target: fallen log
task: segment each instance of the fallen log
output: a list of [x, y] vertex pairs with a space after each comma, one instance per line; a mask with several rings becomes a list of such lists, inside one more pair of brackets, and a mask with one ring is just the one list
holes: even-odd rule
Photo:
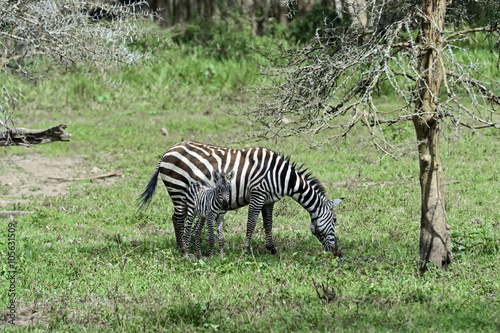
[[70, 141], [72, 134], [64, 132], [67, 126], [63, 124], [47, 129], [39, 130], [20, 128], [8, 128], [4, 131], [0, 133], [0, 146], [29, 146], [37, 144], [51, 143], [57, 141]]

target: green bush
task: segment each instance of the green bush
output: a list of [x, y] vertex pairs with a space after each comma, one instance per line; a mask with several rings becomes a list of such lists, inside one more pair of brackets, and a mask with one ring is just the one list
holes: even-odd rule
[[173, 36], [172, 39], [175, 44], [182, 45], [184, 49], [192, 52], [196, 50], [205, 54], [218, 60], [229, 59], [241, 59], [249, 55], [251, 51], [249, 47], [249, 42], [252, 38], [251, 28], [247, 24], [238, 14], [234, 14], [227, 17], [219, 23], [214, 23], [199, 19], [192, 22], [184, 26], [175, 26], [172, 31]]
[[297, 42], [302, 43], [310, 41], [315, 35], [317, 28], [333, 28], [337, 26], [349, 24], [346, 19], [342, 22], [340, 21], [336, 12], [321, 6], [314, 6], [312, 10], [306, 14], [304, 18], [297, 17], [293, 19], [289, 27], [290, 36]]

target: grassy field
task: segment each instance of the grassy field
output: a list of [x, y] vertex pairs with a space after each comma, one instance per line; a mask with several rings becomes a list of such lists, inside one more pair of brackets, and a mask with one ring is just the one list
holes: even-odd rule
[[[247, 207], [226, 215], [226, 250], [224, 259], [196, 260], [183, 258], [176, 248], [171, 218], [173, 207], [164, 187], [160, 183], [150, 208], [137, 212], [136, 203], [161, 155], [169, 146], [182, 140], [193, 140], [225, 145], [251, 130], [250, 125], [224, 112], [229, 106], [244, 104], [248, 98], [240, 89], [259, 82], [254, 58], [220, 59], [172, 45], [162, 54], [164, 60], [147, 68], [116, 71], [115, 78], [126, 84], [115, 87], [104, 86], [80, 74], [60, 74], [54, 80], [27, 90], [16, 113], [22, 127], [45, 128], [64, 122], [73, 136], [71, 143], [56, 143], [31, 149], [13, 148], [2, 152], [3, 156], [39, 154], [82, 158], [89, 169], [96, 167], [104, 172], [118, 170], [126, 176], [111, 186], [92, 180], [73, 182], [67, 195], [31, 197], [29, 202], [6, 208], [36, 212], [16, 219], [16, 282], [18, 327], [6, 324], [9, 282], [2, 278], [0, 288], [0, 327], [15, 331], [145, 331], [271, 332], [292, 331], [500, 331], [500, 174], [500, 133], [490, 130], [463, 135], [459, 141], [443, 138], [442, 157], [446, 167], [446, 209], [452, 237], [453, 261], [449, 272], [431, 271], [420, 277], [417, 266], [420, 219], [420, 194], [416, 155], [407, 155], [398, 161], [381, 159], [356, 131], [345, 141], [321, 147], [310, 147], [299, 138], [256, 143], [276, 150], [307, 166], [325, 185], [329, 199], [345, 197], [345, 201], [337, 207], [338, 222], [336, 228], [343, 257], [338, 258], [326, 252], [309, 230], [309, 215], [289, 197], [276, 204], [274, 232], [278, 254], [273, 256], [265, 250], [264, 233], [260, 220], [253, 238], [253, 257], [244, 251]], [[0, 251], [2, 259], [7, 256], [8, 220], [0, 220]], [[393, 136], [413, 137], [413, 129], [408, 125], [395, 128]], [[7, 276], [8, 266], [4, 261], [1, 275]], [[168, 136], [162, 135], [161, 128], [168, 130]], [[206, 240], [202, 251], [207, 252]]]

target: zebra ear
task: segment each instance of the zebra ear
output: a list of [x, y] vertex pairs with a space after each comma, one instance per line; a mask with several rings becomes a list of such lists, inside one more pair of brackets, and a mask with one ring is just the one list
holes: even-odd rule
[[227, 176], [227, 178], [229, 181], [233, 179], [235, 172], [233, 169]]
[[328, 202], [329, 208], [332, 209], [338, 205], [343, 201], [344, 197], [341, 198], [337, 199], [335, 199], [333, 200]]

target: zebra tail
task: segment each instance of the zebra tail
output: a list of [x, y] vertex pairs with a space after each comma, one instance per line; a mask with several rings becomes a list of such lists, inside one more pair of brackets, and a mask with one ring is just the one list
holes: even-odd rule
[[148, 206], [155, 192], [156, 187], [158, 179], [158, 176], [160, 168], [160, 164], [158, 164], [158, 165], [154, 171], [150, 180], [144, 192], [139, 196], [138, 200], [140, 205], [139, 210], [141, 210]]

